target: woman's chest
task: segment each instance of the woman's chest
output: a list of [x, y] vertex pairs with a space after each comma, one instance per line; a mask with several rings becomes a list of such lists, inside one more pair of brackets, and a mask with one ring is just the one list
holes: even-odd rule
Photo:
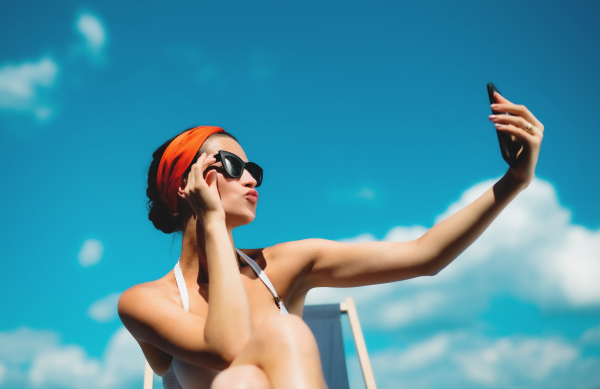
[[[263, 281], [254, 274], [244, 274], [248, 271], [253, 271], [244, 267], [240, 275], [241, 280], [245, 290], [252, 317], [254, 329], [259, 328], [264, 321], [269, 317], [282, 315], [277, 305], [274, 295]], [[208, 315], [210, 300], [210, 288], [208, 284], [202, 284], [194, 290], [188, 290], [190, 312], [201, 317], [206, 318]]]

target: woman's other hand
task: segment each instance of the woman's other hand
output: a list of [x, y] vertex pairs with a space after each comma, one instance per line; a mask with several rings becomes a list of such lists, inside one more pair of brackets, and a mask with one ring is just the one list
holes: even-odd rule
[[500, 114], [494, 115], [490, 115], [489, 119], [494, 122], [497, 130], [508, 134], [524, 145], [517, 156], [518, 166], [516, 169], [510, 168], [508, 174], [513, 175], [517, 182], [525, 187], [533, 180], [544, 131], [544, 126], [525, 106], [512, 103], [495, 91], [494, 97], [496, 98], [497, 104], [490, 105], [494, 111], [510, 113], [511, 115]]
[[214, 169], [209, 171], [204, 175], [206, 168], [217, 161], [214, 156], [203, 153], [193, 165], [187, 178], [187, 182], [184, 189], [179, 188], [179, 195], [185, 198], [191, 207], [196, 216], [205, 219], [209, 216], [216, 216], [225, 218], [225, 214], [220, 197], [217, 184], [217, 173]]

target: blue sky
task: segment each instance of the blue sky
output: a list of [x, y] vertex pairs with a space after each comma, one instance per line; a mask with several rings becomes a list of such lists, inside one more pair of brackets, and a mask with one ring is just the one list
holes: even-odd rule
[[9, 388], [40, 387], [140, 387], [139, 350], [116, 318], [115, 303], [120, 293], [131, 285], [159, 278], [172, 268], [180, 251], [179, 241], [154, 229], [145, 210], [145, 181], [153, 150], [183, 129], [199, 125], [220, 125], [239, 139], [249, 158], [265, 168], [256, 220], [234, 232], [237, 247], [248, 248], [313, 237], [350, 241], [415, 239], [443, 217], [469, 203], [506, 171], [490, 121], [485, 83], [493, 81], [508, 99], [527, 106], [546, 127], [535, 182], [516, 199], [476, 243], [438, 276], [358, 289], [316, 290], [309, 294], [308, 303], [340, 301], [347, 295], [355, 298], [379, 387], [566, 387], [600, 387], [600, 198], [597, 112], [600, 59], [597, 3], [529, 2], [525, 3], [445, 2], [304, 2], [296, 4], [227, 2], [128, 3], [118, 2], [22, 2], [4, 6], [0, 18], [0, 135], [3, 184], [0, 199], [3, 214], [0, 271], [4, 276], [0, 298], [0, 386]]

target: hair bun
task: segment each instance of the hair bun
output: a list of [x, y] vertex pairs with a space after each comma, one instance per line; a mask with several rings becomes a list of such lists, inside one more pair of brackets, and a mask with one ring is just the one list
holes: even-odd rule
[[155, 227], [156, 228], [165, 233], [168, 234], [178, 231], [178, 228], [181, 223], [179, 219], [173, 216], [165, 203], [164, 203], [159, 198], [158, 201], [148, 201], [148, 210], [149, 212], [148, 217]]

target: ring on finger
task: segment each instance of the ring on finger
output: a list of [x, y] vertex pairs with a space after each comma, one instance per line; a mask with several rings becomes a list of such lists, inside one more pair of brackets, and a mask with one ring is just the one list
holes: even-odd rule
[[533, 128], [532, 124], [529, 122], [527, 122], [527, 128], [525, 128], [525, 131], [531, 134], [533, 134], [532, 128]]

